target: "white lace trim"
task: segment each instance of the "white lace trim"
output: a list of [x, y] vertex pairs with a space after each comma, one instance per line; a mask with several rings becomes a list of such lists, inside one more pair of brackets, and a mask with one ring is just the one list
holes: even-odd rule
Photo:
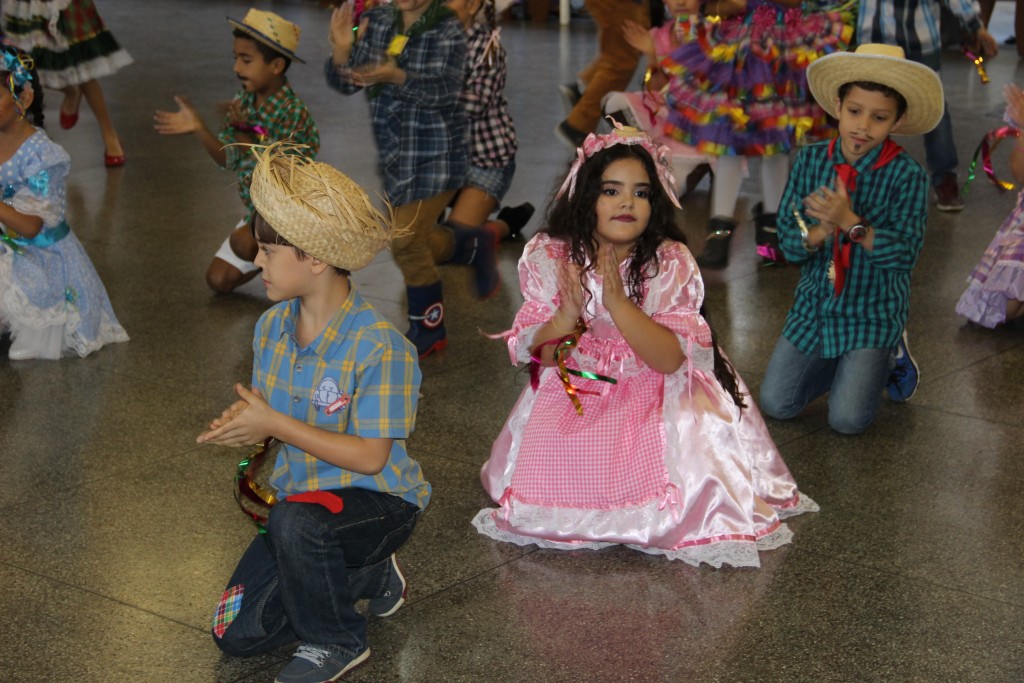
[[[84, 357], [108, 344], [129, 341], [129, 337], [121, 325], [114, 322], [104, 310], [96, 338], [88, 339], [80, 334], [81, 316], [76, 308], [63, 303], [47, 308], [42, 308], [32, 305], [20, 288], [11, 283], [0, 295], [0, 318], [4, 319], [5, 326], [15, 338], [21, 331], [27, 329], [38, 331], [57, 326], [63, 327], [63, 334], [53, 338], [60, 341], [61, 346], [37, 350], [37, 357], [45, 359], [59, 359], [68, 349], [80, 357]], [[0, 282], [10, 282], [10, 258], [0, 258]]]
[[40, 72], [40, 79], [45, 87], [53, 89], [60, 89], [73, 85], [80, 85], [89, 81], [114, 74], [122, 68], [133, 63], [133, 60], [125, 50], [121, 49], [104, 57], [95, 58], [81, 64], [59, 71], [46, 71]]
[[798, 495], [798, 501], [796, 505], [788, 508], [775, 508], [777, 514], [780, 519], [787, 519], [805, 513], [815, 513], [820, 511], [819, 505], [809, 497], [801, 492]]
[[[704, 563], [716, 568], [728, 565], [735, 567], [760, 567], [760, 552], [774, 550], [792, 542], [793, 534], [786, 524], [780, 524], [778, 528], [755, 541], [725, 540], [690, 546], [673, 550], [625, 543], [628, 548], [650, 554], [663, 556], [671, 560], [679, 560], [694, 567]], [[471, 522], [478, 532], [495, 540], [523, 546], [535, 545], [541, 548], [565, 550], [577, 550], [581, 549], [598, 550], [618, 544], [608, 542], [588, 541], [560, 542], [517, 534], [498, 528], [492, 516], [498, 510], [489, 508], [479, 511]]]

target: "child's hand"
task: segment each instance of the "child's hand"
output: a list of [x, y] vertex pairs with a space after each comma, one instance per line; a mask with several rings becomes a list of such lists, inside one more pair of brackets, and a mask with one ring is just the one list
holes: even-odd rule
[[1016, 127], [1020, 128], [1024, 127], [1024, 93], [1018, 85], [1009, 83], [1004, 86], [1003, 92], [1007, 103], [1007, 112], [1011, 120]]
[[194, 107], [186, 98], [175, 96], [174, 99], [180, 109], [176, 112], [167, 112], [158, 110], [154, 116], [155, 123], [154, 128], [159, 134], [172, 135], [194, 133], [202, 127], [202, 123]]
[[405, 81], [405, 71], [399, 68], [395, 59], [389, 57], [387, 61], [377, 64], [368, 64], [352, 70], [351, 81], [355, 86], [366, 87], [378, 84], [391, 84], [402, 85]]
[[353, 18], [353, 3], [349, 0], [333, 10], [331, 17], [329, 29], [329, 42], [333, 48], [345, 50], [351, 50], [355, 38]]
[[233, 404], [210, 423], [209, 430], [199, 435], [196, 439], [197, 443], [212, 443], [235, 447], [260, 443], [271, 435], [266, 430], [275, 413], [266, 402], [257, 389], [248, 390], [240, 384], [236, 384], [235, 389], [241, 399]]
[[649, 59], [655, 56], [655, 47], [654, 42], [648, 30], [642, 26], [630, 20], [625, 20], [622, 30], [623, 37], [628, 44], [643, 55], [647, 56]]
[[568, 260], [561, 263], [558, 273], [558, 288], [559, 306], [556, 314], [561, 320], [561, 324], [558, 324], [559, 329], [564, 329], [570, 326], [574, 327], [582, 313], [584, 302], [583, 288], [579, 281], [579, 267], [575, 264]]
[[852, 210], [850, 198], [845, 184], [837, 174], [835, 181], [835, 190], [822, 186], [816, 191], [804, 198], [803, 203], [807, 210], [808, 215], [830, 226], [848, 226], [858, 222], [859, 218]]
[[624, 303], [628, 303], [629, 301], [619, 270], [619, 263], [615, 255], [614, 246], [610, 244], [603, 244], [599, 247], [597, 272], [603, 277], [602, 300], [602, 305], [611, 313]]

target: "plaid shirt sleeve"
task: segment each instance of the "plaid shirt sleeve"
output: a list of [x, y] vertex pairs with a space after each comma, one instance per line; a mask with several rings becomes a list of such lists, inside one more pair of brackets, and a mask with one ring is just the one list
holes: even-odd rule
[[354, 395], [349, 427], [351, 433], [368, 438], [389, 438], [402, 439], [408, 437], [414, 427], [419, 384], [416, 361], [403, 348], [381, 343], [376, 339], [363, 334], [357, 342], [358, 349], [355, 356], [363, 360], [356, 369], [358, 389]]

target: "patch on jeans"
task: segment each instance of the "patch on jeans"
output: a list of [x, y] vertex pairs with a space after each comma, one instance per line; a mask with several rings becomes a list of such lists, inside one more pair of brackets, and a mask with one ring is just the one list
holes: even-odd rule
[[218, 638], [222, 638], [227, 629], [239, 613], [244, 593], [244, 585], [240, 584], [229, 588], [224, 592], [213, 617], [212, 629], [214, 634]]

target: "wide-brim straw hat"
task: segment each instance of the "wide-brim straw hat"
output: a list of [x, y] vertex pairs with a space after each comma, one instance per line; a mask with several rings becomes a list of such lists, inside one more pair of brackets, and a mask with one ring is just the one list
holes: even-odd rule
[[305, 147], [285, 142], [278, 142], [268, 146], [251, 146], [257, 162], [252, 175], [251, 198], [256, 209], [281, 237], [311, 256], [333, 266], [350, 271], [362, 269], [382, 250], [388, 248], [392, 240], [406, 231], [395, 229], [394, 221], [375, 209], [366, 193], [357, 183], [340, 171], [327, 164], [314, 161], [298, 153]]
[[250, 36], [255, 40], [272, 48], [291, 60], [306, 63], [296, 55], [301, 31], [300, 27], [271, 12], [254, 9], [249, 9], [242, 22], [227, 16], [228, 23]]
[[839, 52], [824, 56], [811, 63], [807, 70], [807, 80], [815, 100], [829, 115], [836, 117], [836, 101], [840, 87], [848, 82], [869, 81], [887, 86], [900, 93], [908, 101], [905, 121], [894, 134], [911, 135], [927, 133], [937, 126], [944, 112], [944, 97], [942, 84], [937, 74], [929, 67], [906, 59], [903, 49], [897, 46], [870, 43], [861, 45], [853, 52]]

